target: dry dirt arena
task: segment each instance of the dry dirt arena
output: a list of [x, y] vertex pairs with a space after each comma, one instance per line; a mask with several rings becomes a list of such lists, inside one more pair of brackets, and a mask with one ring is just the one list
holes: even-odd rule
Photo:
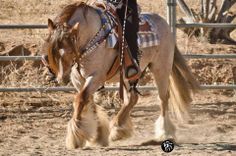
[[[206, 90], [194, 96], [191, 110], [192, 120], [189, 124], [181, 124], [172, 118], [177, 127], [177, 131], [178, 143], [171, 154], [167, 154], [162, 151], [160, 145], [151, 146], [142, 144], [144, 142], [154, 138], [154, 122], [158, 118], [159, 112], [157, 92], [141, 92], [145, 95], [140, 98], [138, 104], [133, 110], [132, 116], [135, 127], [135, 132], [132, 138], [122, 141], [111, 143], [109, 147], [103, 148], [99, 147], [71, 150], [65, 149], [65, 138], [66, 126], [71, 116], [73, 96], [74, 92], [44, 93], [37, 92], [25, 93], [0, 93], [0, 155], [61, 155], [77, 155], [82, 156], [99, 155], [136, 156], [140, 155], [144, 156], [173, 155], [199, 155], [203, 156], [208, 155], [216, 155], [227, 156], [236, 155], [236, 92], [233, 90]], [[0, 0], [0, 23], [3, 24], [46, 24], [48, 18], [54, 18], [58, 10], [67, 4], [74, 2], [74, 0], [65, 0], [61, 1], [47, 0]], [[0, 62], [0, 87], [25, 87], [54, 86], [45, 80], [45, 68], [38, 62], [24, 61], [26, 62]], [[0, 55], [31, 55], [40, 54], [40, 48], [48, 30], [0, 30]], [[198, 60], [188, 60], [188, 63], [197, 79], [203, 84], [233, 84], [233, 79], [232, 68], [236, 66], [235, 60], [231, 59], [207, 59]], [[220, 44], [212, 45], [207, 43], [200, 39], [189, 39], [180, 31], [177, 32], [177, 42], [179, 47], [183, 53], [201, 53], [214, 54], [218, 53], [231, 54], [236, 53], [236, 45], [230, 45]], [[119, 108], [116, 92], [106, 92], [95, 101], [105, 108], [111, 117]], [[139, 0], [144, 11], [156, 12], [165, 17], [166, 13], [166, 0]], [[199, 1], [186, 0], [194, 9], [198, 9]], [[152, 84], [151, 77], [149, 76], [140, 81], [143, 84]], [[182, 15], [178, 8], [178, 18]], [[232, 35], [236, 40], [236, 31]]]

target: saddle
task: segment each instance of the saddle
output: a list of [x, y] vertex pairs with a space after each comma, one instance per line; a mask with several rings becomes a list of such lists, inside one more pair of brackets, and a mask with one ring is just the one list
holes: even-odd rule
[[[123, 55], [121, 51], [122, 49], [122, 26], [119, 20], [119, 18], [115, 10], [115, 9], [103, 2], [97, 2], [99, 3], [95, 3], [95, 6], [104, 10], [110, 14], [113, 18], [115, 21], [116, 25], [114, 30], [117, 35], [117, 40], [118, 40], [114, 48], [118, 49], [119, 52], [118, 52], [117, 56], [114, 61], [113, 64], [107, 74], [107, 75], [106, 79], [109, 80], [120, 70], [122, 74], [124, 69], [125, 73], [125, 78], [126, 78], [130, 81], [134, 81], [138, 79], [141, 75], [141, 71], [138, 65], [134, 59], [133, 59], [127, 43], [126, 41], [125, 41], [123, 49]], [[127, 71], [131, 68], [135, 68], [137, 72], [133, 74], [130, 76]], [[122, 69], [119, 68], [124, 68]]]
[[[141, 75], [141, 71], [135, 60], [133, 59], [128, 46], [126, 40], [123, 46], [122, 43], [122, 35], [123, 33], [121, 24], [115, 8], [114, 8], [105, 2], [97, 1], [92, 4], [97, 11], [101, 18], [102, 27], [103, 37], [106, 41], [107, 48], [114, 48], [118, 49], [117, 57], [115, 58], [113, 63], [110, 69], [107, 74], [106, 80], [110, 79], [120, 71], [120, 86], [119, 88], [120, 98], [123, 99], [124, 74], [123, 74], [125, 70], [125, 78], [129, 80], [130, 83], [135, 85], [137, 83], [131, 83], [139, 79]], [[138, 41], [139, 48], [145, 48], [159, 45], [159, 40], [158, 33], [153, 29], [155, 26], [155, 22], [151, 19], [151, 15], [147, 13], [148, 14], [139, 14], [140, 20], [139, 30], [138, 35]], [[123, 52], [122, 50], [123, 47]]]
[[[107, 80], [111, 79], [117, 72], [118, 71], [125, 71], [125, 77], [129, 80], [134, 81], [132, 80], [136, 80], [140, 77], [141, 73], [140, 69], [135, 60], [133, 59], [128, 46], [127, 42], [125, 40], [123, 54], [121, 54], [122, 42], [122, 27], [120, 23], [119, 18], [116, 12], [115, 8], [105, 2], [100, 2], [96, 1], [96, 2], [92, 4], [95, 8], [97, 8], [99, 14], [100, 14], [102, 23], [110, 23], [105, 29], [106, 32], [110, 32], [106, 37], [107, 48], [114, 48], [118, 49], [117, 57], [116, 58], [112, 66], [107, 74]], [[155, 23], [148, 13], [144, 14], [145, 13], [140, 13], [139, 16], [140, 20], [139, 24], [138, 41], [139, 48], [145, 48], [159, 45], [160, 42], [158, 34], [155, 30]], [[126, 72], [133, 68], [136, 68], [138, 72], [137, 72], [131, 76]], [[121, 57], [122, 57], [124, 61], [123, 60], [121, 64]], [[120, 68], [124, 69], [120, 70]], [[123, 74], [122, 72], [120, 73]]]

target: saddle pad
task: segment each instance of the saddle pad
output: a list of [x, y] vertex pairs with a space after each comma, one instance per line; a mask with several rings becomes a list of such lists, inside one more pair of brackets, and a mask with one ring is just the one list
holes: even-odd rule
[[157, 34], [155, 33], [139, 33], [138, 36], [138, 44], [140, 48], [144, 48], [151, 47], [159, 45], [159, 39]]
[[[145, 48], [159, 45], [160, 42], [158, 34], [154, 28], [155, 28], [155, 24], [151, 17], [152, 15], [153, 14], [146, 13], [142, 13], [139, 15], [140, 21], [140, 29], [138, 33], [138, 39], [137, 41], [140, 48]], [[101, 18], [101, 23], [103, 26], [103, 28], [95, 39], [96, 40], [101, 40], [101, 38], [105, 37], [106, 39], [106, 46], [109, 48], [115, 48], [116, 45], [118, 41], [118, 35], [116, 30], [117, 26], [116, 19], [112, 14], [106, 11], [104, 11], [99, 8], [97, 9], [96, 9]]]
[[[154, 23], [150, 17], [150, 14], [140, 14], [140, 31], [138, 33], [138, 41], [137, 41], [140, 48], [144, 48], [151, 47], [159, 45], [160, 42], [158, 34], [154, 31]], [[109, 35], [107, 39], [107, 47], [110, 48], [114, 48], [118, 40], [118, 37], [115, 31], [116, 30], [112, 30], [112, 31]], [[145, 25], [149, 25], [145, 27], [144, 27]], [[114, 24], [113, 22], [112, 25]]]
[[[154, 23], [152, 19], [150, 18], [150, 14], [140, 14], [140, 31], [138, 33], [138, 44], [140, 48], [145, 48], [159, 45], [160, 42], [158, 34], [154, 31]], [[145, 26], [148, 25], [150, 26]], [[144, 26], [146, 27], [143, 27]]]

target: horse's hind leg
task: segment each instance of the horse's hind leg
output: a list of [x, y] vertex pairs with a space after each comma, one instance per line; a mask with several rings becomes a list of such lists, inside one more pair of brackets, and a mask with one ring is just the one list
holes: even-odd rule
[[85, 146], [86, 142], [96, 143], [104, 146], [108, 145], [109, 127], [109, 123], [106, 115], [102, 110], [92, 103], [92, 95], [97, 89], [100, 85], [99, 81], [100, 79], [96, 77], [92, 76], [87, 78], [85, 83], [83, 86], [82, 90], [77, 95], [73, 104], [74, 110], [72, 119], [69, 121], [68, 126], [66, 141], [66, 144], [67, 148], [71, 149]]
[[138, 100], [138, 96], [137, 92], [133, 89], [128, 93], [126, 91], [126, 101], [124, 101], [124, 105], [123, 105], [118, 113], [113, 119], [110, 124], [110, 135], [109, 137], [111, 141], [114, 141], [123, 139], [127, 138], [131, 136], [133, 132], [133, 125], [130, 116], [130, 112]]
[[155, 135], [156, 141], [162, 141], [168, 139], [175, 139], [175, 128], [170, 119], [169, 120], [168, 110], [169, 92], [169, 80], [170, 70], [157, 69], [151, 68], [151, 70], [154, 76], [158, 89], [160, 101], [161, 101], [160, 106], [161, 110], [159, 118], [156, 120], [155, 125]]

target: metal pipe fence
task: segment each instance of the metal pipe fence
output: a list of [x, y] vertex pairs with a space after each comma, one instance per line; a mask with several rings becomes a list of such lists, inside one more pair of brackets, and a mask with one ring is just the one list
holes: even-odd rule
[[230, 23], [190, 23], [186, 24], [176, 24], [176, 27], [179, 28], [188, 28], [192, 27], [199, 28], [199, 27], [206, 28], [236, 28], [236, 24]]
[[[172, 31], [174, 36], [176, 37], [176, 28], [200, 27], [221, 28], [236, 28], [236, 24], [224, 23], [196, 23], [180, 24], [176, 23], [176, 7], [177, 5], [176, 0], [167, 0], [167, 20], [170, 25]], [[67, 91], [76, 91], [75, 88], [71, 87], [34, 87], [22, 88], [11, 87], [7, 88], [0, 88], [0, 92], [48, 92]], [[190, 59], [234, 59], [236, 58], [236, 54], [190, 54], [188, 55], [184, 55], [185, 58]], [[46, 29], [48, 25], [36, 24], [18, 24], [20, 25], [14, 24], [5, 24], [1, 25], [0, 24], [0, 29]], [[41, 56], [0, 56], [0, 61], [24, 61], [28, 60], [37, 61], [41, 60]], [[236, 85], [225, 85], [219, 84], [221, 85], [201, 85], [202, 89], [236, 89]], [[152, 86], [140, 86], [139, 89], [142, 90], [156, 90], [156, 87]], [[111, 87], [107, 86], [109, 87], [105, 87], [106, 90], [113, 91], [118, 89], [118, 87]]]
[[[23, 88], [17, 87], [5, 87], [7, 88], [2, 87], [1, 89], [0, 87], [0, 92], [41, 92], [45, 93], [52, 92], [74, 92], [77, 90], [73, 87], [21, 87]], [[216, 89], [220, 90], [225, 89], [230, 90], [234, 90], [236, 89], [236, 85], [201, 85], [201, 89], [207, 90], [208, 89]], [[139, 85], [138, 90], [143, 91], [154, 91], [158, 89], [154, 86], [140, 86]], [[117, 86], [105, 86], [105, 88], [101, 90], [112, 91], [118, 91], [119, 87]]]
[[46, 29], [47, 27], [47, 25], [37, 24], [2, 24], [1, 26], [0, 24], [0, 29]]
[[[236, 59], [236, 54], [184, 54], [183, 56], [187, 59]], [[0, 61], [40, 61], [42, 56], [0, 56]]]
[[200, 28], [198, 27], [207, 28], [236, 28], [236, 24], [230, 23], [192, 23], [180, 24], [176, 22], [176, 7], [177, 5], [176, 0], [167, 0], [167, 20], [170, 26], [174, 36], [176, 37], [176, 28], [188, 28], [193, 27]]
[[[175, 23], [177, 24], [173, 24], [169, 25], [172, 26], [172, 30], [175, 30], [175, 28], [187, 28], [194, 27], [198, 28], [200, 27], [207, 28], [205, 27], [212, 28], [236, 28], [236, 24], [230, 23], [193, 23], [183, 24]], [[19, 25], [15, 24], [2, 24], [1, 26], [0, 24], [0, 29], [47, 29], [47, 25], [31, 24], [23, 24]], [[167, 17], [171, 19], [168, 20], [168, 22], [176, 23], [172, 21], [175, 20], [173, 21], [177, 20], [172, 18], [173, 17]], [[169, 14], [168, 16], [170, 16]]]
[[[63, 91], [67, 92], [71, 91], [75, 91], [77, 90], [73, 87], [32, 87], [20, 88], [12, 87], [8, 87], [6, 88], [0, 88], [0, 92], [56, 92]], [[236, 59], [236, 54], [190, 54], [186, 55], [182, 55], [186, 58], [189, 59]], [[0, 56], [0, 61], [26, 61], [28, 60], [33, 61], [37, 61], [41, 60], [41, 56]], [[236, 89], [236, 85], [201, 85], [201, 88], [204, 89]], [[139, 90], [156, 90], [156, 87], [152, 86], [141, 86], [140, 85]], [[105, 90], [110, 91], [114, 91], [118, 90], [118, 87], [112, 87], [109, 86], [105, 87]]]
[[0, 56], [0, 61], [27, 61], [25, 60], [40, 61], [42, 57], [42, 56]]

